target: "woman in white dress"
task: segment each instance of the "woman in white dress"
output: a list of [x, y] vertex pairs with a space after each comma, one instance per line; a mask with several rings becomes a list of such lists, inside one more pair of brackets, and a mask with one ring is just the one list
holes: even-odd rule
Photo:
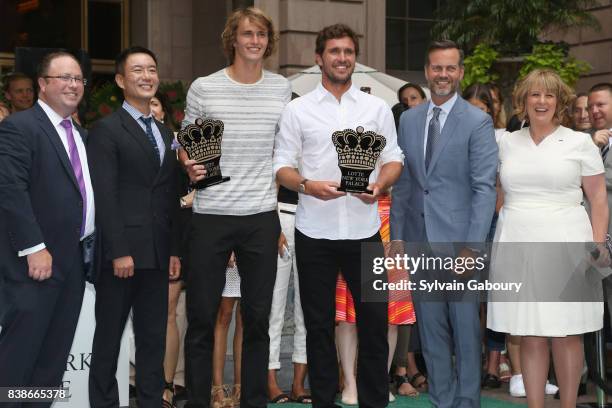
[[[604, 242], [609, 218], [603, 164], [599, 151], [587, 134], [575, 132], [558, 124], [570, 103], [572, 92], [554, 71], [548, 70], [535, 70], [526, 76], [517, 87], [513, 96], [519, 119], [528, 119], [531, 126], [503, 136], [499, 143], [500, 166], [500, 180], [504, 195], [504, 204], [500, 213], [494, 241], [513, 244], [500, 244], [493, 252], [491, 279], [495, 280], [505, 273], [525, 282], [538, 282], [546, 271], [537, 266], [558, 260], [544, 259], [535, 248], [542, 248], [542, 244], [521, 245], [517, 243], [552, 242]], [[546, 302], [531, 301], [514, 303], [490, 302], [487, 325], [490, 329], [521, 336], [521, 363], [529, 407], [544, 407], [544, 391], [549, 365], [549, 337], [563, 408], [575, 407], [579, 382], [583, 364], [582, 334], [600, 329], [603, 324], [603, 304], [599, 302]], [[610, 261], [603, 244], [598, 244], [601, 254], [597, 263], [603, 265]], [[591, 222], [582, 204], [584, 191], [591, 208]], [[513, 259], [520, 261], [512, 266], [503, 255], [504, 251], [513, 251]], [[563, 262], [552, 271], [560, 276], [565, 272]], [[554, 286], [554, 278], [546, 281]]]

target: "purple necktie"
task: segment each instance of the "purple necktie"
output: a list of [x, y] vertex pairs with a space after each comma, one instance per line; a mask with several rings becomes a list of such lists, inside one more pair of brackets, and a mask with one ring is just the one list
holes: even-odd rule
[[82, 237], [85, 229], [87, 205], [87, 197], [83, 173], [80, 159], [74, 136], [72, 130], [72, 125], [71, 120], [67, 119], [62, 120], [61, 125], [66, 131], [70, 160], [79, 188], [83, 202], [83, 206], [81, 230], [81, 235]]

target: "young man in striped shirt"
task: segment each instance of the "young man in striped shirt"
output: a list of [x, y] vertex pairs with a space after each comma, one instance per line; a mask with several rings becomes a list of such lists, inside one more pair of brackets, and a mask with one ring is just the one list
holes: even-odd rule
[[[265, 407], [267, 402], [267, 372], [269, 352], [268, 322], [276, 274], [280, 226], [277, 211], [277, 192], [272, 169], [272, 160], [275, 132], [280, 115], [291, 94], [289, 82], [283, 77], [263, 69], [264, 59], [271, 55], [277, 42], [272, 22], [263, 12], [255, 8], [236, 10], [228, 19], [222, 37], [224, 50], [231, 64], [222, 70], [194, 81], [189, 90], [184, 124], [194, 123], [197, 118], [221, 120], [224, 124], [220, 163], [222, 176], [230, 176], [230, 181], [196, 191], [193, 209], [190, 260], [190, 273], [187, 278], [188, 329], [186, 339], [187, 386], [189, 394], [188, 408], [209, 408], [211, 396], [212, 353], [214, 341], [214, 326], [225, 280], [225, 270], [231, 251], [235, 253], [241, 277], [241, 305], [244, 324], [244, 340], [242, 362], [242, 390], [240, 407]], [[200, 181], [204, 176], [204, 166], [195, 164], [194, 160], [183, 160], [192, 182]]]

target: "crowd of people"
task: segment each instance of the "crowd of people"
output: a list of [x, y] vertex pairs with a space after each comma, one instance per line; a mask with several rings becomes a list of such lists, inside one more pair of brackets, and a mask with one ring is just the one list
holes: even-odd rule
[[[599, 254], [590, 260], [596, 268], [610, 266], [610, 254], [604, 243], [609, 230], [609, 193], [612, 189], [612, 159], [608, 152], [612, 135], [612, 83], [601, 83], [577, 96], [553, 70], [534, 70], [516, 84], [512, 97], [514, 114], [507, 122], [500, 88], [494, 84], [473, 84], [461, 91], [464, 52], [450, 39], [431, 42], [423, 67], [431, 98], [415, 83], [398, 89], [398, 104], [391, 109], [383, 100], [355, 87], [350, 80], [360, 51], [358, 35], [346, 24], [328, 25], [318, 33], [314, 54], [322, 80], [313, 91], [292, 100], [290, 83], [283, 76], [264, 70], [264, 63], [279, 43], [272, 20], [256, 7], [233, 11], [221, 36], [228, 67], [192, 82], [187, 98], [183, 127], [201, 118], [223, 122], [221, 172], [231, 180], [204, 188], [194, 188], [209, 176], [204, 164], [191, 157], [164, 120], [172, 113], [160, 92], [157, 56], [140, 45], [127, 48], [116, 58], [115, 80], [125, 99], [121, 107], [86, 130], [73, 117], [87, 85], [77, 58], [63, 51], [46, 54], [37, 73], [38, 100], [31, 79], [18, 73], [5, 80], [5, 97], [11, 106], [0, 106], [0, 365], [0, 387], [50, 387], [60, 385], [78, 320], [86, 279], [96, 284], [95, 328], [89, 376], [89, 401], [93, 408], [116, 407], [120, 401], [116, 374], [122, 334], [131, 311], [135, 348], [135, 390], [139, 408], [175, 408], [175, 378], [181, 344], [176, 311], [182, 289], [186, 294], [187, 327], [184, 344], [185, 388], [188, 408], [257, 407], [292, 401], [330, 408], [339, 403], [384, 408], [399, 395], [414, 397], [427, 391], [433, 406], [445, 408], [460, 406], [479, 407], [481, 388], [497, 388], [508, 380], [510, 395], [526, 397], [529, 407], [544, 407], [544, 394], [557, 394], [564, 408], [575, 406], [583, 371], [583, 334], [603, 328], [603, 302], [482, 302], [477, 296], [459, 300], [443, 291], [434, 299], [417, 290], [396, 298], [393, 292], [377, 293], [362, 263], [406, 250], [396, 242], [420, 243], [423, 256], [439, 256], [438, 244], [452, 243], [451, 256], [474, 261], [482, 254], [484, 242], [593, 242]], [[288, 393], [279, 387], [280, 345], [291, 278], [293, 282], [293, 383]], [[346, 192], [339, 165], [358, 159], [373, 164], [365, 192]], [[456, 279], [454, 271], [433, 270], [429, 277], [391, 268], [379, 277], [385, 284], [401, 280]], [[224, 389], [223, 376], [229, 324], [235, 314], [236, 323], [233, 341], [234, 376], [232, 389]], [[520, 277], [537, 276], [542, 259], [530, 252], [517, 254], [525, 260]], [[491, 263], [491, 280], [504, 273], [504, 246], [500, 246]], [[557, 386], [548, 382], [551, 353]], [[337, 134], [347, 143], [333, 145]]]

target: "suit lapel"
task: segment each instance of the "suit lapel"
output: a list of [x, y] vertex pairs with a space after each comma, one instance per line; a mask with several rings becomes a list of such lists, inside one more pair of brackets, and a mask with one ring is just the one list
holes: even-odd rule
[[35, 111], [41, 127], [53, 146], [63, 166], [74, 185], [80, 193], [79, 187], [71, 164], [66, 149], [53, 125], [44, 111], [38, 104], [35, 104]]
[[447, 117], [439, 139], [437, 142], [427, 173], [429, 175], [438, 162], [442, 152], [454, 133], [464, 109], [463, 105], [464, 101], [458, 96], [457, 99]]
[[172, 162], [171, 158], [175, 153], [171, 150], [172, 142], [174, 137], [173, 132], [164, 125], [156, 120], [155, 119], [155, 123], [160, 131], [165, 146], [164, 159], [161, 165], [157, 174], [156, 181], [158, 180], [161, 175], [165, 173], [165, 168]]
[[143, 151], [144, 155], [149, 163], [154, 166], [156, 173], [159, 169], [159, 159], [156, 155], [155, 151], [144, 131], [129, 113], [120, 107], [118, 111], [121, 118], [122, 125], [129, 135], [139, 144]]

